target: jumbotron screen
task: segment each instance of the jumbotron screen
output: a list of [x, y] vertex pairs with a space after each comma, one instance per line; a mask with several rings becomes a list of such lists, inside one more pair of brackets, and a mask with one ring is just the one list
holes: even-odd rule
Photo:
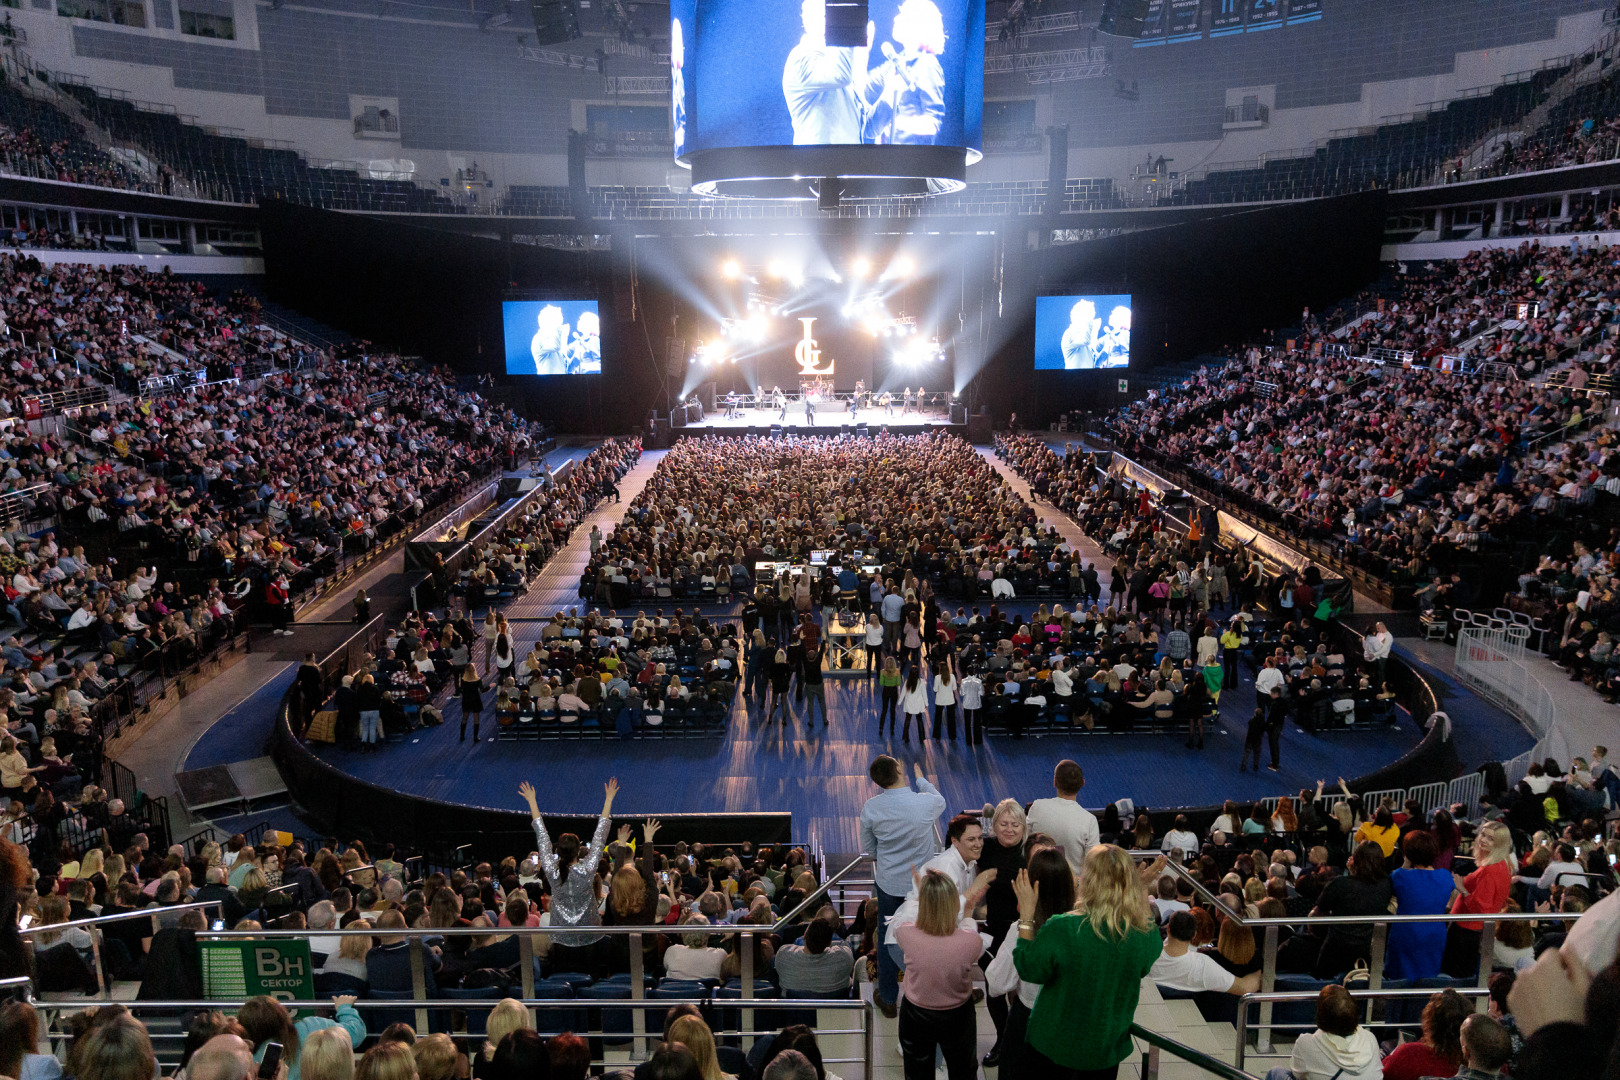
[[1129, 294], [1083, 294], [1076, 295], [1037, 297], [1036, 304], [1034, 368], [1040, 370], [1077, 371], [1128, 367], [1129, 362], [1133, 296]]
[[869, 0], [866, 46], [842, 47], [828, 45], [826, 0], [672, 0], [672, 78], [674, 149], [677, 160], [708, 150], [760, 147], [874, 145], [961, 147], [977, 160], [983, 111], [984, 0]]
[[539, 376], [600, 374], [602, 369], [600, 322], [597, 301], [573, 300], [503, 301], [502, 310], [507, 374]]

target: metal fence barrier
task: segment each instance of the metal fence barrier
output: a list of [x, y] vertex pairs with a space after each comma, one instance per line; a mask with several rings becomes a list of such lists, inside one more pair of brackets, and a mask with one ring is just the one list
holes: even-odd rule
[[[362, 936], [408, 942], [412, 986], [410, 998], [371, 1003], [414, 1011], [417, 1030], [430, 1030], [429, 1009], [466, 1007], [467, 1003], [430, 1001], [427, 991], [427, 938], [515, 936], [519, 944], [519, 978], [523, 1000], [536, 1003], [537, 959], [534, 940], [541, 937], [565, 946], [570, 938], [628, 937], [629, 997], [596, 1006], [633, 1009], [631, 1038], [640, 1058], [646, 1055], [645, 1008], [668, 1008], [673, 999], [647, 999], [643, 938], [664, 933], [681, 934], [680, 927], [641, 926], [543, 927], [460, 927], [423, 929], [215, 930], [197, 932], [198, 941], [257, 941]], [[777, 935], [829, 902], [829, 890], [845, 884], [853, 870], [870, 856], [858, 855], [771, 925], [712, 925], [703, 931], [710, 936], [741, 937], [749, 939]], [[740, 950], [739, 998], [725, 998], [725, 1009], [740, 1009], [740, 1035], [748, 1046], [759, 1032], [753, 1031], [757, 983], [755, 967], [756, 940], [750, 940]], [[871, 1006], [859, 1000], [818, 999], [768, 999], [772, 1008], [805, 1011], [827, 1007], [863, 1010], [862, 1028], [864, 1077], [871, 1077]], [[74, 929], [95, 929], [114, 922], [155, 916], [151, 908], [136, 912], [32, 927], [21, 932], [28, 937]], [[196, 910], [223, 908], [219, 900], [164, 907], [155, 913], [160, 917]], [[143, 1001], [142, 1008], [219, 1007], [221, 1002], [192, 1003]], [[88, 1005], [112, 1000], [104, 979], [101, 995], [79, 999]], [[98, 935], [91, 935], [98, 977], [103, 974]], [[542, 1003], [580, 1009], [579, 999]]]
[[[1250, 918], [1226, 905], [1182, 865], [1169, 861], [1164, 871], [1184, 879], [1212, 910], [1241, 927], [1263, 930], [1260, 1009], [1260, 1019], [1252, 1026], [1260, 1031], [1259, 1044], [1262, 1052], [1269, 1052], [1272, 1023], [1271, 1001], [1266, 997], [1276, 992], [1277, 963], [1281, 927], [1372, 926], [1372, 937], [1370, 949], [1368, 992], [1382, 991], [1384, 961], [1390, 926], [1398, 923], [1447, 924], [1455, 922], [1478, 922], [1482, 924], [1477, 974], [1473, 990], [1481, 993], [1487, 990], [1492, 969], [1496, 925], [1505, 922], [1559, 921], [1544, 914], [1531, 912], [1486, 914], [1392, 915], [1366, 916], [1313, 916], [1270, 918]], [[1138, 850], [1130, 853], [1138, 859], [1156, 858], [1161, 852]]]
[[[1239, 998], [1235, 1025], [1236, 1037], [1235, 1064], [1240, 1071], [1243, 1067], [1247, 1057], [1250, 1005], [1259, 1005], [1267, 1014], [1273, 1004], [1314, 1001], [1319, 995], [1319, 991], [1252, 992]], [[1359, 1001], [1371, 1002], [1418, 998], [1425, 1001], [1445, 988], [1400, 988], [1402, 989], [1350, 990], [1350, 996]], [[1451, 987], [1461, 997], [1477, 999], [1481, 1002], [1489, 996], [1489, 988], [1469, 987]], [[1368, 1020], [1364, 1026], [1373, 1027], [1413, 1027], [1414, 1023]], [[1267, 1024], [1268, 1029], [1312, 1030], [1314, 1024]]]

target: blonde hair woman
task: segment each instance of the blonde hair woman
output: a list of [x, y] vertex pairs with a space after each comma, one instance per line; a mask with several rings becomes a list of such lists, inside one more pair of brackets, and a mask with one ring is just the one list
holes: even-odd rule
[[[1039, 887], [1031, 884], [1026, 870], [1020, 872], [1014, 886], [1019, 906], [1019, 938], [1013, 960], [1020, 980], [1043, 985], [1028, 1022], [1026, 1053], [1042, 1075], [1068, 1070], [1108, 1074], [1134, 1052], [1129, 1031], [1138, 1002], [1140, 984], [1163, 949], [1140, 876], [1128, 853], [1114, 845], [1095, 845], [1087, 853], [1080, 876], [1078, 900], [1074, 913], [1054, 916], [1035, 930]], [[1162, 857], [1147, 871], [1153, 880], [1164, 861]]]
[[667, 1041], [685, 1046], [693, 1055], [704, 1080], [734, 1080], [732, 1074], [724, 1073], [719, 1067], [713, 1034], [708, 1025], [699, 1016], [681, 1016], [668, 1029]]
[[881, 705], [879, 719], [879, 736], [883, 736], [883, 723], [886, 715], [889, 722], [889, 736], [893, 736], [896, 719], [902, 675], [895, 657], [891, 655], [885, 658], [878, 680], [881, 693]]
[[353, 1080], [355, 1072], [353, 1044], [348, 1031], [339, 1025], [316, 1030], [303, 1040], [299, 1055], [299, 1064], [302, 1080]]
[[482, 1063], [492, 1062], [496, 1048], [504, 1037], [514, 1031], [531, 1029], [531, 1016], [526, 1006], [516, 999], [506, 998], [500, 1001], [490, 1013], [487, 1020], [485, 1041], [479, 1055]]
[[384, 1042], [376, 1045], [365, 1054], [355, 1072], [355, 1080], [418, 1080], [414, 1055], [410, 1047], [398, 1042]]
[[793, 669], [789, 663], [785, 649], [778, 649], [770, 665], [769, 678], [769, 690], [764, 718], [768, 722], [772, 717], [780, 703], [784, 725], [789, 717], [789, 703], [788, 694], [791, 684]]
[[985, 943], [971, 921], [961, 920], [961, 898], [952, 880], [932, 869], [924, 875], [912, 874], [918, 898], [916, 923], [891, 926], [890, 934], [905, 956], [906, 984], [899, 1012], [899, 1037], [908, 1077], [933, 1076], [936, 1046], [943, 1052], [949, 1080], [974, 1080], [978, 1067], [972, 995], [972, 974]]
[[[361, 934], [343, 935], [336, 954], [328, 956], [322, 969], [323, 973], [347, 975], [363, 983], [368, 979], [366, 957], [371, 948], [372, 938]], [[370, 923], [362, 919], [350, 923], [346, 929], [355, 930], [371, 929]]]
[[[1502, 912], [1507, 901], [1515, 863], [1511, 832], [1502, 822], [1491, 822], [1480, 827], [1473, 843], [1473, 855], [1477, 868], [1465, 877], [1452, 873], [1459, 894], [1452, 904], [1450, 914], [1496, 914]], [[1480, 964], [1480, 939], [1483, 927], [1483, 921], [1452, 922], [1448, 928], [1441, 973], [1462, 978], [1477, 978]]]

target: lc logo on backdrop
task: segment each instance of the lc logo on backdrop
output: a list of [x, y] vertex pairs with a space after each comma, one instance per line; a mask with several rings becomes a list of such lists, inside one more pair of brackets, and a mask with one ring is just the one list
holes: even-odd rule
[[803, 337], [795, 346], [794, 356], [802, 375], [830, 375], [834, 373], [835, 362], [831, 357], [827, 360], [825, 366], [821, 366], [821, 351], [811, 329], [816, 317], [800, 317], [799, 321], [803, 324]]

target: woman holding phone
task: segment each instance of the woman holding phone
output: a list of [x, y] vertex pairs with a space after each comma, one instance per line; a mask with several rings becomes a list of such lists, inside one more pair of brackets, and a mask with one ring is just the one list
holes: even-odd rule
[[260, 996], [248, 999], [237, 1013], [237, 1020], [242, 1026], [248, 1042], [252, 1045], [255, 1060], [263, 1064], [269, 1055], [279, 1053], [287, 1069], [287, 1080], [300, 1080], [300, 1050], [303, 1041], [316, 1032], [327, 1028], [340, 1027], [346, 1031], [353, 1045], [357, 1045], [367, 1037], [366, 1025], [353, 1004], [356, 999], [352, 994], [333, 998], [336, 1009], [336, 1019], [305, 1014], [294, 1024], [284, 1005], [272, 997]]

